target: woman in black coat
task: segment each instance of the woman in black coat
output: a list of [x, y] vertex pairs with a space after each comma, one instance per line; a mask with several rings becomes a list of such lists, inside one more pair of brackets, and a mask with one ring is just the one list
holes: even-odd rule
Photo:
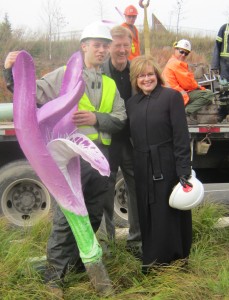
[[147, 271], [151, 266], [163, 264], [168, 264], [178, 259], [187, 259], [189, 255], [192, 241], [192, 226], [191, 211], [182, 211], [169, 207], [169, 197], [174, 186], [180, 181], [183, 186], [187, 184], [192, 185], [187, 181], [191, 174], [191, 160], [189, 136], [182, 95], [173, 89], [163, 87], [163, 80], [158, 69], [155, 65], [151, 56], [139, 56], [132, 61], [130, 69], [130, 74], [132, 87], [136, 90], [137, 94], [129, 99], [127, 105], [127, 112], [130, 124], [130, 130], [134, 148], [136, 190], [137, 188], [138, 205], [140, 225], [143, 245], [143, 271]]

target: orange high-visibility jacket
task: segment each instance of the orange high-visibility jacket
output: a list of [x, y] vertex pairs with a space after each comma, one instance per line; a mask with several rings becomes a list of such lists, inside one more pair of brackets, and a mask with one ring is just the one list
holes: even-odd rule
[[121, 26], [128, 28], [131, 32], [132, 36], [132, 40], [131, 53], [128, 58], [128, 60], [131, 60], [136, 57], [140, 55], [140, 47], [139, 34], [137, 29], [136, 26], [133, 26], [134, 33], [133, 31], [132, 31], [130, 26], [126, 23], [123, 23]]
[[205, 88], [200, 86], [196, 80], [195, 80], [193, 72], [190, 72], [188, 68], [188, 64], [185, 62], [178, 60], [173, 54], [172, 56], [167, 63], [162, 73], [162, 75], [165, 81], [165, 85], [178, 91], [182, 94], [184, 101], [184, 105], [186, 105], [189, 101], [189, 97], [188, 92], [198, 89], [205, 90]]

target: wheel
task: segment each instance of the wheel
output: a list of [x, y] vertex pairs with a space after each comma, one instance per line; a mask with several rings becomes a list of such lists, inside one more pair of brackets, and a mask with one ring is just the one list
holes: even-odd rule
[[125, 182], [121, 171], [118, 171], [117, 176], [115, 188], [114, 208], [114, 218], [115, 226], [118, 227], [128, 227], [128, 208], [127, 203], [128, 199], [125, 187]]
[[32, 226], [38, 222], [49, 213], [51, 205], [52, 198], [47, 189], [37, 176], [30, 165], [26, 160], [18, 160], [8, 164], [0, 168], [0, 200], [1, 198], [0, 213], [2, 214], [13, 224], [19, 226]]

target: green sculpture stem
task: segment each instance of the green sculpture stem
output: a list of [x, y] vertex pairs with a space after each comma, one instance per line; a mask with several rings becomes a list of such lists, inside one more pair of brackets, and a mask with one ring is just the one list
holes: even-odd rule
[[89, 263], [96, 262], [100, 260], [101, 260], [102, 254], [102, 249], [100, 245], [97, 240], [96, 236], [92, 228], [89, 217], [88, 215], [84, 216], [78, 215], [65, 209], [61, 207], [61, 209], [63, 212], [70, 226], [76, 241], [77, 245], [79, 249], [80, 256], [84, 264]]

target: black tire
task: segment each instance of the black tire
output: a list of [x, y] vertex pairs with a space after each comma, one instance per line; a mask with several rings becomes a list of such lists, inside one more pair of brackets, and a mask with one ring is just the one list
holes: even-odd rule
[[49, 213], [51, 206], [52, 198], [47, 189], [35, 173], [28, 162], [25, 160], [17, 160], [0, 168], [0, 213], [4, 215], [11, 223], [17, 226], [31, 226], [37, 223]]
[[117, 174], [115, 189], [114, 206], [114, 218], [115, 226], [118, 227], [125, 228], [129, 226], [128, 221], [128, 209], [127, 202], [128, 200], [125, 187], [125, 183], [121, 170], [119, 170]]

